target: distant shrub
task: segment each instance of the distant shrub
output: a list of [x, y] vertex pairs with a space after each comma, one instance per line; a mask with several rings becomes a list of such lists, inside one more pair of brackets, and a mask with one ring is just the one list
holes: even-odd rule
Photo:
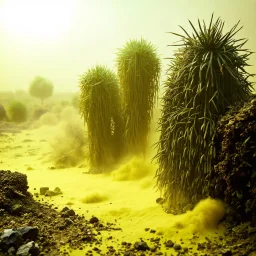
[[0, 121], [3, 121], [7, 120], [7, 116], [6, 111], [3, 105], [1, 103], [0, 105]]
[[11, 121], [19, 123], [21, 122], [25, 122], [27, 120], [28, 112], [26, 105], [24, 103], [17, 101], [13, 101], [9, 106], [9, 116]]
[[34, 78], [30, 85], [29, 90], [30, 95], [38, 98], [41, 99], [42, 104], [44, 100], [45, 99], [49, 97], [52, 96], [53, 92], [53, 86], [52, 82], [47, 79], [40, 76], [38, 76]]

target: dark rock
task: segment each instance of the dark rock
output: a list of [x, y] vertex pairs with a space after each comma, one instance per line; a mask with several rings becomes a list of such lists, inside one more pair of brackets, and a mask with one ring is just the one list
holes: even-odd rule
[[151, 228], [150, 233], [156, 233], [156, 230], [152, 229]]
[[21, 235], [24, 240], [28, 239], [31, 240], [36, 240], [36, 239], [38, 235], [39, 231], [38, 227], [28, 226], [26, 227], [22, 227], [17, 229], [17, 230]]
[[62, 192], [60, 188], [58, 187], [57, 186], [54, 190], [55, 193], [58, 194], [62, 194]]
[[152, 252], [156, 252], [157, 248], [158, 247], [154, 246], [152, 247], [151, 247], [150, 251]]
[[[217, 156], [214, 162], [214, 166], [208, 179], [211, 183], [209, 190], [209, 195], [222, 200], [236, 212], [234, 213], [227, 213], [226, 220], [232, 224], [236, 223], [238, 224], [250, 220], [255, 227], [256, 221], [255, 215], [256, 211], [256, 199], [255, 195], [256, 187], [256, 174], [255, 170], [256, 164], [255, 158], [256, 132], [256, 107], [255, 103], [256, 99], [255, 93], [245, 100], [231, 107], [218, 121], [217, 127], [216, 141], [215, 146], [217, 150]], [[243, 232], [238, 231], [237, 234], [241, 234]]]
[[40, 187], [40, 195], [45, 195], [45, 194], [49, 189], [49, 187]]
[[157, 238], [150, 238], [150, 241], [155, 243], [159, 243], [160, 241], [160, 237], [155, 237]]
[[189, 249], [187, 248], [189, 247], [184, 247], [183, 250], [186, 254], [187, 253]]
[[92, 237], [88, 235], [89, 236], [85, 236], [81, 238], [82, 241], [87, 242], [91, 242], [92, 241]]
[[221, 251], [221, 255], [224, 256], [232, 256], [232, 251], [229, 249], [224, 249]]
[[176, 244], [176, 242], [173, 246], [174, 250], [181, 250], [181, 248], [182, 248], [180, 244]]
[[66, 225], [62, 224], [61, 224], [56, 227], [60, 230], [64, 230], [66, 227]]
[[67, 218], [68, 217], [75, 216], [75, 211], [71, 209], [67, 208], [69, 207], [64, 207], [66, 208], [63, 208], [61, 212], [61, 216]]
[[173, 247], [174, 246], [174, 242], [170, 240], [169, 240], [164, 243], [166, 247]]
[[66, 212], [69, 216], [75, 216], [76, 214], [74, 210], [72, 209], [71, 209]]
[[0, 247], [5, 253], [11, 247], [18, 248], [22, 243], [22, 239], [21, 235], [17, 230], [11, 229], [5, 229], [0, 238]]
[[55, 191], [47, 190], [44, 195], [47, 196], [56, 196], [57, 194]]
[[162, 205], [165, 201], [165, 199], [163, 198], [157, 198], [156, 201], [156, 203]]
[[73, 224], [73, 221], [69, 218], [65, 218], [65, 222], [68, 226], [69, 225]]
[[21, 213], [23, 206], [19, 204], [14, 204], [11, 209], [11, 211], [13, 214], [17, 214]]
[[40, 253], [39, 246], [33, 241], [31, 241], [26, 244], [19, 247], [17, 251], [16, 256], [38, 256]]
[[98, 218], [93, 216], [90, 220], [89, 222], [92, 224], [100, 222], [99, 221], [99, 219]]
[[145, 251], [150, 249], [146, 242], [142, 242], [144, 241], [140, 242], [135, 242], [134, 247], [135, 249]]
[[65, 212], [71, 209], [67, 208], [69, 207], [64, 207], [61, 211], [61, 212]]
[[8, 187], [15, 188], [15, 190], [20, 192], [23, 194], [27, 194], [28, 184], [27, 180], [27, 176], [18, 172], [14, 172], [8, 171], [0, 170], [0, 187]]

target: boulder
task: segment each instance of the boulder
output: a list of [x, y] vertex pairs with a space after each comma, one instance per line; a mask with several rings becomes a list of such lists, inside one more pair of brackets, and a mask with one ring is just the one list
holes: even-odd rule
[[0, 247], [3, 252], [7, 252], [10, 247], [18, 248], [22, 243], [22, 237], [20, 233], [17, 230], [13, 229], [5, 229], [3, 233], [1, 234], [0, 241]]
[[19, 247], [17, 251], [16, 256], [38, 256], [40, 253], [39, 246], [33, 241], [31, 241]]

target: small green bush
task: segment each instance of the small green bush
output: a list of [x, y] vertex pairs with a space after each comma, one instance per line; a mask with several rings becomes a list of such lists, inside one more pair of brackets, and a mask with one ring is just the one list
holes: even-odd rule
[[28, 113], [26, 105], [24, 103], [17, 101], [13, 101], [9, 106], [9, 116], [11, 121], [19, 123], [24, 122], [27, 120]]
[[125, 119], [125, 149], [130, 153], [144, 155], [148, 146], [148, 137], [150, 130], [150, 126], [153, 115], [153, 111], [157, 98], [159, 87], [159, 82], [161, 67], [160, 59], [154, 45], [144, 39], [128, 41], [124, 47], [118, 50], [116, 64], [117, 62], [118, 75], [121, 92], [121, 99], [123, 111], [123, 115]]
[[45, 99], [53, 95], [53, 86], [52, 82], [47, 79], [40, 76], [38, 76], [34, 78], [34, 79], [31, 83], [29, 89], [29, 91], [30, 95], [38, 98], [41, 99], [41, 103], [43, 104], [44, 100]]
[[3, 105], [1, 103], [0, 105], [0, 121], [3, 121], [7, 120], [7, 116], [6, 111]]

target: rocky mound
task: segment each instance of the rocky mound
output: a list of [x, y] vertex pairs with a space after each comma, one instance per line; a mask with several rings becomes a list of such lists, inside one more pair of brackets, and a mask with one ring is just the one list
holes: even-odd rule
[[28, 187], [27, 178], [26, 176], [20, 173], [16, 172], [6, 171], [0, 170], [0, 210], [12, 214], [22, 214], [28, 212], [35, 211], [34, 207], [33, 209], [33, 203], [31, 206], [31, 201], [33, 201], [32, 196], [31, 194], [27, 192]]
[[17, 172], [5, 171], [0, 170], [0, 233], [0, 255], [40, 255], [67, 255], [68, 253], [63, 250], [63, 246], [68, 246], [74, 249], [79, 248], [83, 248], [87, 243], [95, 250], [101, 251], [97, 247], [101, 242], [100, 232], [104, 230], [112, 230], [119, 229], [110, 223], [104, 224], [96, 217], [86, 220], [84, 216], [78, 216], [73, 210], [66, 207], [59, 212], [55, 210], [53, 205], [39, 203], [34, 200], [31, 194], [27, 191], [28, 187], [26, 175]]
[[223, 200], [229, 205], [228, 213], [227, 217], [230, 222], [238, 224], [242, 222], [249, 221], [254, 225], [256, 225], [256, 98], [254, 95], [250, 101], [244, 104], [241, 108], [237, 107], [232, 109], [219, 121], [217, 129], [217, 158], [211, 174], [210, 181], [211, 185], [210, 190], [210, 195]]

